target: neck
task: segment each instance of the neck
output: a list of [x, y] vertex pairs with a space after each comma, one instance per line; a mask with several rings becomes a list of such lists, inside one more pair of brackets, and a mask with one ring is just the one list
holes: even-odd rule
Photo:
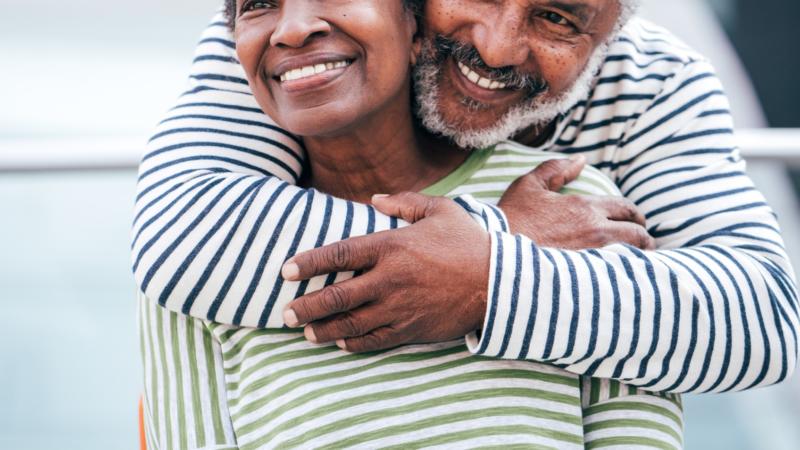
[[309, 177], [306, 184], [319, 190], [338, 197], [368, 204], [373, 194], [393, 194], [404, 191], [419, 191], [434, 183], [454, 170], [467, 158], [468, 153], [431, 136], [414, 124], [407, 98], [405, 106], [373, 114], [348, 130], [334, 136], [304, 138], [309, 164]]
[[523, 130], [513, 137], [512, 140], [524, 145], [532, 147], [537, 147], [543, 145], [552, 135], [555, 131], [557, 121], [554, 120], [548, 124], [529, 127]]

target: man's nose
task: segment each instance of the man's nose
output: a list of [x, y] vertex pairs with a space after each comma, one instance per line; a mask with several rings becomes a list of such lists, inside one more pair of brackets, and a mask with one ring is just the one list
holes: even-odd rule
[[290, 1], [282, 3], [279, 21], [270, 38], [270, 46], [283, 46], [295, 48], [303, 47], [311, 38], [330, 34], [331, 26], [327, 21], [320, 17], [315, 6], [318, 2], [308, 1]]
[[520, 11], [508, 10], [493, 18], [485, 17], [474, 29], [473, 44], [479, 52], [481, 57], [487, 65], [496, 68], [512, 66], [519, 66], [525, 64], [530, 56], [529, 40], [527, 38], [527, 24], [524, 15]]

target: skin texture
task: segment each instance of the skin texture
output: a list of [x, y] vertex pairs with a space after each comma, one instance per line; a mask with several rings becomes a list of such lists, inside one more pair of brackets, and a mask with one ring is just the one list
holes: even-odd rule
[[[399, 1], [351, 0], [293, 0], [279, 3], [240, 1], [235, 33], [237, 52], [256, 99], [262, 108], [286, 129], [303, 137], [310, 166], [307, 184], [345, 199], [369, 201], [375, 188], [391, 193], [420, 189], [433, 183], [460, 165], [468, 154], [446, 142], [432, 138], [414, 126], [410, 103], [410, 67], [415, 55], [416, 19]], [[458, 251], [447, 251], [447, 258], [434, 261], [443, 270], [462, 261], [477, 261], [468, 269], [467, 282], [447, 293], [461, 298], [461, 306], [449, 314], [453, 321], [441, 331], [452, 337], [463, 335], [480, 325], [484, 289], [488, 280], [490, 238], [461, 208], [449, 200], [437, 199], [435, 205], [425, 210], [403, 211], [403, 216], [413, 213], [418, 216], [446, 210], [446, 218], [456, 221], [455, 228], [432, 221], [426, 222], [428, 236], [438, 236], [438, 241], [457, 244]], [[340, 60], [350, 61], [350, 66], [291, 81], [281, 81], [280, 76], [289, 70]], [[408, 257], [425, 258], [424, 252], [414, 255], [402, 233], [381, 246], [405, 257], [399, 262], [390, 261], [392, 266], [407, 264]], [[369, 273], [348, 283], [368, 293], [391, 292], [390, 285]], [[401, 284], [428, 286], [435, 281], [432, 274], [392, 268], [391, 272], [411, 274], [410, 278], [393, 277]], [[419, 324], [419, 311], [403, 308], [401, 303], [393, 302], [391, 315], [405, 325]], [[365, 318], [363, 333], [385, 325], [367, 307], [357, 313]], [[332, 304], [345, 303], [338, 295], [345, 283], [323, 292]], [[422, 320], [424, 327], [433, 328], [434, 322]], [[444, 243], [441, 248], [419, 249], [445, 252]], [[347, 258], [337, 254], [331, 261]]]
[[[626, 242], [642, 249], [651, 250], [655, 248], [655, 241], [645, 230], [645, 219], [632, 202], [624, 198], [568, 195], [558, 194], [560, 189], [578, 176], [583, 166], [584, 157], [578, 156], [570, 160], [553, 160], [545, 162], [534, 171], [516, 180], [506, 191], [498, 204], [507, 216], [513, 233], [525, 235], [542, 246], [576, 250], [601, 247], [616, 242]], [[581, 226], [563, 226], [577, 222]]]
[[[545, 100], [555, 98], [571, 87], [596, 48], [606, 41], [613, 29], [620, 11], [616, 0], [570, 0], [559, 2], [547, 0], [507, 0], [490, 2], [478, 0], [428, 0], [425, 5], [424, 39], [433, 39], [437, 34], [474, 46], [487, 66], [494, 68], [511, 67], [519, 73], [532, 75], [546, 83], [549, 89], [540, 99]], [[525, 100], [527, 92], [515, 90], [488, 91], [476, 88], [457, 70], [455, 61], [451, 59], [444, 62], [438, 83], [440, 87], [439, 107], [444, 120], [461, 128], [476, 129], [489, 127], [498, 120], [512, 107]], [[515, 138], [519, 142], [530, 145], [541, 134], [541, 130], [532, 129]], [[478, 113], [471, 112], [467, 105], [474, 107], [478, 103]], [[479, 68], [472, 68], [481, 75], [486, 75]], [[557, 7], [557, 2], [569, 7]], [[473, 100], [465, 103], [464, 98]]]
[[[255, 97], [262, 109], [286, 129], [303, 137], [310, 167], [306, 174], [306, 185], [343, 198], [367, 203], [376, 189], [388, 193], [422, 189], [455, 169], [468, 155], [442, 140], [436, 140], [415, 127], [409, 102], [410, 90], [409, 71], [417, 50], [415, 45], [416, 19], [400, 0], [381, 2], [370, 0], [333, 0], [324, 2], [309, 0], [259, 2], [239, 0], [235, 31], [237, 52]], [[288, 70], [346, 60], [349, 66], [296, 80], [282, 81], [278, 78]]]
[[[408, 343], [443, 341], [457, 338], [482, 326], [486, 306], [487, 274], [473, 269], [486, 267], [487, 252], [462, 252], [486, 237], [461, 228], [468, 219], [447, 199], [434, 199], [413, 193], [372, 199], [378, 210], [414, 222], [409, 228], [350, 240], [295, 256], [284, 266], [283, 275], [288, 280], [306, 279], [315, 275], [348, 270], [365, 271], [361, 277], [300, 298], [289, 304], [283, 316], [288, 326], [305, 326], [306, 337], [315, 342], [336, 341], [341, 348], [356, 352], [388, 348]], [[510, 0], [491, 2], [472, 0], [428, 0], [425, 9], [424, 38], [430, 39], [438, 34], [475, 46], [484, 62], [491, 68], [510, 67], [545, 80], [550, 88], [544, 95], [557, 96], [570, 88], [595, 49], [609, 38], [620, 10], [615, 0], [564, 0], [565, 9], [547, 0]], [[580, 249], [600, 247], [616, 242], [626, 242], [644, 249], [653, 245], [642, 226], [643, 220], [627, 201], [602, 198], [565, 196], [550, 191], [577, 176], [584, 161], [543, 165], [514, 184], [500, 202], [514, 232], [525, 234], [542, 246]], [[490, 92], [466, 85], [450, 60], [441, 71], [441, 109], [444, 117], [466, 127], [490, 126], [509, 109], [528, 96], [522, 91], [504, 90]], [[540, 130], [531, 129], [516, 138], [527, 144], [545, 138]]]

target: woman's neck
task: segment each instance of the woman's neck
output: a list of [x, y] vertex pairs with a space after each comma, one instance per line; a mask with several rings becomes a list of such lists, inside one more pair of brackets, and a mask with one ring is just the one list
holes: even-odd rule
[[373, 194], [392, 194], [404, 191], [419, 191], [434, 183], [456, 169], [469, 156], [467, 152], [429, 135], [414, 124], [408, 106], [372, 115], [361, 123], [353, 125], [350, 130], [334, 136], [304, 138], [310, 169], [306, 184], [334, 196], [368, 204]]

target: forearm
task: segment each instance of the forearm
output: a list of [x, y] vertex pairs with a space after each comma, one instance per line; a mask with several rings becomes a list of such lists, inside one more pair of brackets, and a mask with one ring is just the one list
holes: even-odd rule
[[[693, 248], [654, 252], [642, 252], [629, 247], [617, 246], [595, 251], [572, 252], [538, 248], [525, 238], [496, 234], [493, 240], [493, 250], [497, 256], [490, 283], [489, 308], [480, 341], [471, 341], [472, 349], [478, 354], [553, 363], [576, 373], [620, 380], [655, 391], [696, 392], [736, 390], [779, 382], [790, 374], [796, 361], [798, 328], [796, 292], [786, 266], [755, 252], [710, 243]], [[503, 267], [515, 267], [511, 272]]]

